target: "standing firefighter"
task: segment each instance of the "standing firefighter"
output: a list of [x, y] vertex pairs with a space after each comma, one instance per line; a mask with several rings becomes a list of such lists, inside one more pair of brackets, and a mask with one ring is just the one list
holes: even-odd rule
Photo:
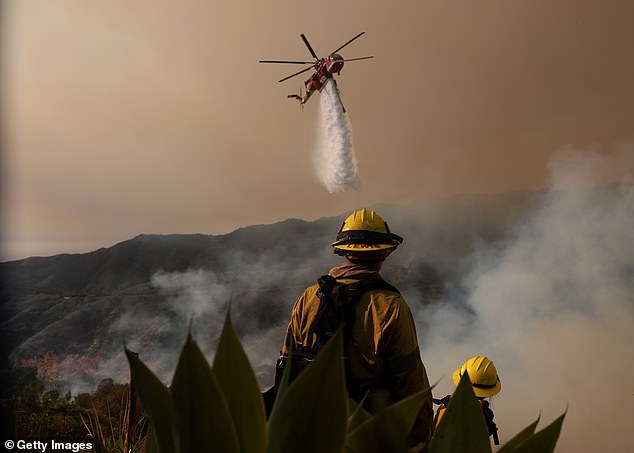
[[[333, 334], [341, 327], [343, 334], [346, 377], [349, 396], [359, 403], [365, 396], [364, 407], [372, 413], [419, 391], [429, 387], [426, 371], [420, 357], [415, 326], [410, 309], [397, 289], [385, 281], [378, 273], [384, 261], [403, 241], [401, 237], [390, 232], [387, 223], [374, 211], [363, 209], [352, 213], [344, 222], [332, 246], [335, 253], [347, 259], [344, 263], [318, 279], [318, 283], [307, 288], [294, 305], [276, 372], [276, 383], [280, 380], [284, 367], [291, 365], [290, 378], [295, 378], [310, 362]], [[427, 400], [421, 409], [407, 443], [428, 448], [433, 430], [433, 410], [431, 401]], [[291, 361], [288, 354], [292, 350]]]
[[[463, 375], [467, 373], [472, 384], [473, 390], [481, 405], [487, 425], [489, 431], [489, 435], [493, 437], [495, 445], [499, 445], [499, 441], [497, 433], [498, 429], [493, 419], [494, 414], [490, 407], [489, 403], [485, 398], [493, 396], [499, 393], [501, 389], [501, 383], [495, 366], [491, 360], [483, 356], [475, 356], [468, 360], [459, 368], [455, 370], [452, 377], [456, 386], [458, 385]], [[451, 394], [439, 400], [434, 399], [434, 403], [439, 404], [439, 408], [436, 412], [434, 423], [437, 426], [445, 411], [449, 403]]]

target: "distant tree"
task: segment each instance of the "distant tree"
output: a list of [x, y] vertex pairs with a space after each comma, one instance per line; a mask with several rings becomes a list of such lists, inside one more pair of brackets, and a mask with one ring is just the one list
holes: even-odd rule
[[64, 391], [60, 383], [43, 380], [41, 371], [34, 366], [14, 366], [0, 372], [1, 391], [0, 398], [1, 434], [6, 438], [23, 438], [75, 442], [85, 440], [88, 435], [84, 422], [90, 418], [96, 420], [102, 428], [103, 434], [117, 436], [125, 424], [125, 410], [128, 403], [129, 385], [116, 383], [110, 378], [102, 379], [92, 394], [82, 393], [73, 398], [71, 391]]
[[74, 400], [76, 405], [81, 408], [86, 409], [92, 409], [92, 398], [91, 394], [87, 393], [81, 393], [76, 396]]
[[60, 399], [60, 394], [59, 390], [55, 389], [47, 391], [46, 391], [41, 398], [41, 403], [45, 405], [55, 403], [59, 401]]
[[108, 378], [101, 380], [92, 396], [92, 407], [100, 414], [118, 422], [122, 417], [129, 397], [129, 385], [114, 383], [113, 379]]

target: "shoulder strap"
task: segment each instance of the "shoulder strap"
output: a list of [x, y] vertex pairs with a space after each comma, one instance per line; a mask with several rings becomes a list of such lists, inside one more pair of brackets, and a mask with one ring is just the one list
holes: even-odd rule
[[360, 298], [365, 293], [372, 290], [382, 289], [392, 291], [400, 294], [397, 288], [380, 278], [364, 278], [353, 283], [344, 285], [346, 293], [346, 297], [350, 302], [354, 302]]
[[323, 275], [318, 280], [319, 288], [317, 292], [320, 302], [316, 315], [310, 328], [318, 337], [318, 345], [321, 346], [331, 337], [342, 324], [343, 318], [342, 302], [339, 294], [340, 284], [332, 277], [328, 275]]
[[320, 299], [320, 304], [311, 329], [320, 339], [318, 343], [325, 343], [339, 328], [343, 328], [344, 338], [344, 348], [346, 348], [352, 326], [355, 320], [355, 304], [363, 294], [371, 290], [382, 289], [399, 293], [398, 289], [380, 278], [365, 278], [349, 284], [340, 283], [333, 277], [329, 275], [323, 275], [318, 279], [319, 289], [317, 293]]
[[[319, 301], [317, 312], [309, 328], [309, 334], [314, 334], [317, 338], [313, 347], [301, 346], [294, 350], [290, 362], [292, 380], [310, 363], [320, 350], [338, 329], [342, 328], [343, 332], [344, 358], [348, 358], [348, 345], [352, 327], [355, 319], [355, 303], [365, 292], [376, 289], [385, 289], [399, 293], [396, 288], [383, 280], [375, 278], [368, 278], [357, 281], [351, 284], [340, 283], [333, 277], [329, 275], [324, 275], [317, 279], [319, 287], [317, 294]], [[276, 368], [276, 386], [278, 386], [284, 369], [289, 361], [287, 357], [282, 356], [278, 361]], [[347, 380], [349, 376], [348, 363], [347, 359], [345, 363]], [[353, 384], [347, 381], [349, 390]]]
[[483, 399], [482, 404], [482, 408], [485, 418], [487, 426], [489, 433], [493, 438], [495, 445], [499, 445], [498, 430], [496, 424], [493, 420], [494, 418], [494, 414], [490, 407], [489, 402]]
[[434, 398], [432, 398], [434, 404], [447, 406], [451, 397], [451, 395], [446, 395], [446, 396], [440, 399]]

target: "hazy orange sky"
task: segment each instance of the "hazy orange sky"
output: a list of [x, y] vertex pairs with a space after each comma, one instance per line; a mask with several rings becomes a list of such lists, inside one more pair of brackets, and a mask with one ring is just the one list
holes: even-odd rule
[[[270, 223], [290, 217], [313, 219], [380, 202], [398, 203], [465, 192], [495, 192], [548, 186], [548, 159], [562, 148], [589, 149], [617, 157], [605, 180], [631, 178], [634, 174], [634, 26], [633, 1], [536, 0], [465, 2], [429, 1], [407, 2], [327, 1], [317, 2], [237, 0], [233, 2], [183, 1], [42, 2], [24, 0], [2, 2], [2, 204], [2, 259], [94, 250], [143, 233], [224, 233], [247, 224]], [[374, 55], [374, 60], [346, 64], [338, 81], [352, 126], [363, 190], [330, 195], [316, 180], [312, 161], [318, 104], [313, 98], [303, 111], [285, 95], [299, 91], [304, 75], [280, 84], [276, 81], [302, 67], [258, 64], [259, 59], [306, 59], [310, 57], [298, 34], [305, 33], [318, 54], [326, 55], [362, 30], [367, 34], [340, 52], [345, 58]]]

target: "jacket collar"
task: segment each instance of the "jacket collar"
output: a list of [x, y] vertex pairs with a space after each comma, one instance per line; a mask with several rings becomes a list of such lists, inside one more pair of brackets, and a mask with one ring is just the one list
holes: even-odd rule
[[328, 274], [336, 279], [352, 279], [371, 278], [382, 279], [379, 273], [383, 263], [379, 262], [371, 265], [364, 265], [346, 261], [346, 262], [330, 270]]

